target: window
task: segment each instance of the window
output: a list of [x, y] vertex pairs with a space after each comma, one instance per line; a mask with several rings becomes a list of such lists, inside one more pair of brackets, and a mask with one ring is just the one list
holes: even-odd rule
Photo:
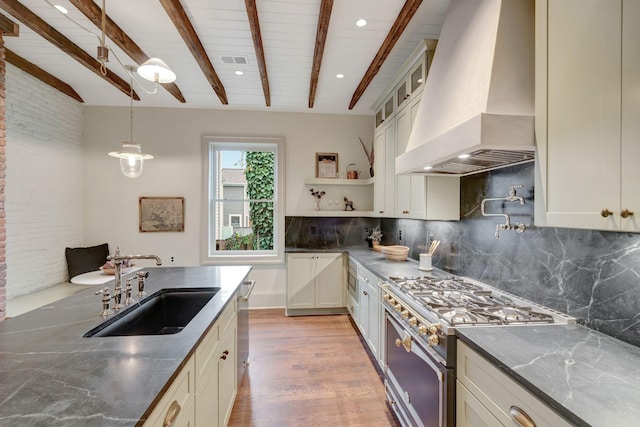
[[247, 264], [284, 262], [284, 175], [283, 152], [284, 140], [277, 138], [235, 138], [203, 137], [203, 150], [205, 185], [205, 201], [204, 228], [206, 235], [203, 244], [203, 264]]

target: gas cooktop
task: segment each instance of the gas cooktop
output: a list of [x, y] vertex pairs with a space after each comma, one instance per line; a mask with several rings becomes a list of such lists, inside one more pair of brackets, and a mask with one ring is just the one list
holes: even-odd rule
[[553, 311], [533, 304], [527, 301], [468, 278], [454, 277], [445, 278], [429, 277], [418, 277], [406, 278], [390, 277], [394, 288], [408, 297], [425, 310], [435, 314], [442, 322], [450, 326], [479, 325], [488, 325], [495, 324], [499, 325], [533, 323], [555, 323], [557, 317]]

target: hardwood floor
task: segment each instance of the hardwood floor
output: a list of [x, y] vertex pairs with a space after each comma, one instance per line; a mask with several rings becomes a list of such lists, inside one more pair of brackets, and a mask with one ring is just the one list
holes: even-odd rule
[[240, 386], [228, 427], [339, 426], [399, 426], [385, 403], [384, 387], [347, 315], [286, 317], [283, 309], [275, 310], [250, 310], [250, 364], [243, 382]]

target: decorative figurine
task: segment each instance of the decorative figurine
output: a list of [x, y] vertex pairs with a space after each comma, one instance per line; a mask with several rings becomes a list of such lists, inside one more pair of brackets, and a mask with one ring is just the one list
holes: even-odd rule
[[310, 189], [311, 194], [315, 199], [316, 206], [316, 210], [319, 211], [320, 209], [320, 202], [322, 197], [326, 194], [325, 191], [314, 191], [314, 189]]
[[353, 201], [351, 201], [346, 197], [344, 197], [345, 206], [344, 211], [351, 211], [355, 210], [353, 205]]

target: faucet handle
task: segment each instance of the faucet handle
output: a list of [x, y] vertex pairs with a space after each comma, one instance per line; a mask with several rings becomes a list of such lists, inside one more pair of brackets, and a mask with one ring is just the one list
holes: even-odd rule
[[102, 310], [100, 314], [100, 316], [104, 317], [108, 317], [109, 315], [113, 314], [113, 312], [110, 308], [110, 303], [111, 297], [108, 286], [107, 288], [106, 286], [105, 288], [95, 292], [96, 295], [102, 295]]
[[510, 197], [514, 197], [516, 194], [516, 189], [520, 189], [525, 187], [524, 186], [523, 184], [520, 184], [516, 185], [511, 185], [509, 195], [510, 193]]
[[145, 286], [144, 279], [149, 276], [149, 272], [147, 271], [138, 271], [140, 272], [136, 273], [138, 280], [138, 292], [136, 296], [141, 297], [147, 294], [144, 290], [144, 284]]

